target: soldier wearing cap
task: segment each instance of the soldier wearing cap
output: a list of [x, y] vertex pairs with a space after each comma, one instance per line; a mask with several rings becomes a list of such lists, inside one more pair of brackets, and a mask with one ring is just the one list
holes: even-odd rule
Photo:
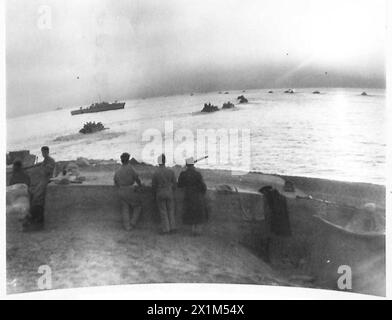
[[157, 205], [160, 216], [162, 229], [162, 234], [167, 234], [173, 232], [175, 232], [176, 228], [175, 217], [175, 201], [176, 179], [174, 172], [165, 166], [166, 158], [164, 154], [163, 154], [158, 157], [158, 162], [159, 166], [154, 173], [152, 179], [152, 188], [153, 192]]
[[135, 190], [135, 182], [140, 188], [142, 185], [138, 175], [129, 162], [130, 156], [128, 153], [123, 153], [120, 158], [122, 163], [121, 168], [116, 171], [114, 177], [114, 183], [117, 189], [119, 196], [121, 200], [121, 209], [123, 221], [124, 228], [128, 231], [132, 230], [136, 225], [142, 211], [142, 205], [140, 197]]
[[178, 180], [178, 187], [183, 188], [185, 193], [184, 198], [184, 204], [183, 223], [187, 225], [191, 225], [192, 229], [192, 234], [196, 235], [200, 234], [200, 227], [202, 223], [206, 222], [207, 218], [207, 213], [205, 203], [205, 196], [207, 189], [202, 176], [195, 168], [194, 165], [195, 162], [192, 156], [191, 158], [186, 159], [186, 170], [181, 173]]

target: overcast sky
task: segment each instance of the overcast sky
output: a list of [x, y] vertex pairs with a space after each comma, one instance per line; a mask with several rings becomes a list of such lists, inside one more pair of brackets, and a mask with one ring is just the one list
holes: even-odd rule
[[335, 86], [340, 87], [384, 87], [385, 77], [385, 0], [163, 0], [44, 0], [7, 0], [6, 44], [7, 52], [7, 117], [85, 104], [101, 99], [110, 100], [205, 91], [258, 88]]

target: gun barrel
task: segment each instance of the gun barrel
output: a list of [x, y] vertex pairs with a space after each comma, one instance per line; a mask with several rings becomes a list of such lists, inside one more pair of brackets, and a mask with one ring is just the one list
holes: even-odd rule
[[195, 160], [194, 163], [196, 163], [197, 162], [208, 158], [208, 155], [204, 156]]

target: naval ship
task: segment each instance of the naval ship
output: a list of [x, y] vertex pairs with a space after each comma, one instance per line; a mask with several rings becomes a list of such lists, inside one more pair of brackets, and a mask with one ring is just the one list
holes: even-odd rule
[[125, 103], [126, 102], [119, 102], [115, 101], [114, 103], [103, 102], [95, 103], [92, 104], [88, 107], [84, 108], [80, 107], [80, 109], [75, 110], [71, 111], [71, 115], [77, 115], [87, 113], [91, 113], [107, 111], [120, 109], [124, 109]]

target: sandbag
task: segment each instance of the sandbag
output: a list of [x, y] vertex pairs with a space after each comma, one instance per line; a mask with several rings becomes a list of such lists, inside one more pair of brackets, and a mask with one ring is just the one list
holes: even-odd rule
[[30, 209], [30, 196], [27, 184], [15, 184], [6, 188], [6, 214], [16, 216], [19, 218], [23, 218], [29, 213]]
[[76, 163], [72, 162], [70, 162], [66, 167], [67, 174], [68, 173], [70, 173], [70, 175], [77, 177], [80, 175], [79, 167]]
[[64, 176], [61, 172], [57, 177], [51, 179], [52, 182], [56, 184], [62, 185], [66, 185], [72, 183], [77, 183], [79, 184], [85, 181], [87, 179], [83, 176], [76, 176], [71, 173], [73, 172], [67, 172]]
[[65, 173], [61, 172], [55, 177], [50, 180], [56, 184], [58, 184], [63, 185], [73, 183], [81, 183], [86, 180], [85, 177], [80, 176], [79, 166], [75, 163], [74, 162], [70, 162], [62, 169], [66, 172]]
[[88, 159], [87, 158], [79, 157], [76, 160], [76, 164], [80, 167], [86, 167], [90, 166], [90, 163]]

